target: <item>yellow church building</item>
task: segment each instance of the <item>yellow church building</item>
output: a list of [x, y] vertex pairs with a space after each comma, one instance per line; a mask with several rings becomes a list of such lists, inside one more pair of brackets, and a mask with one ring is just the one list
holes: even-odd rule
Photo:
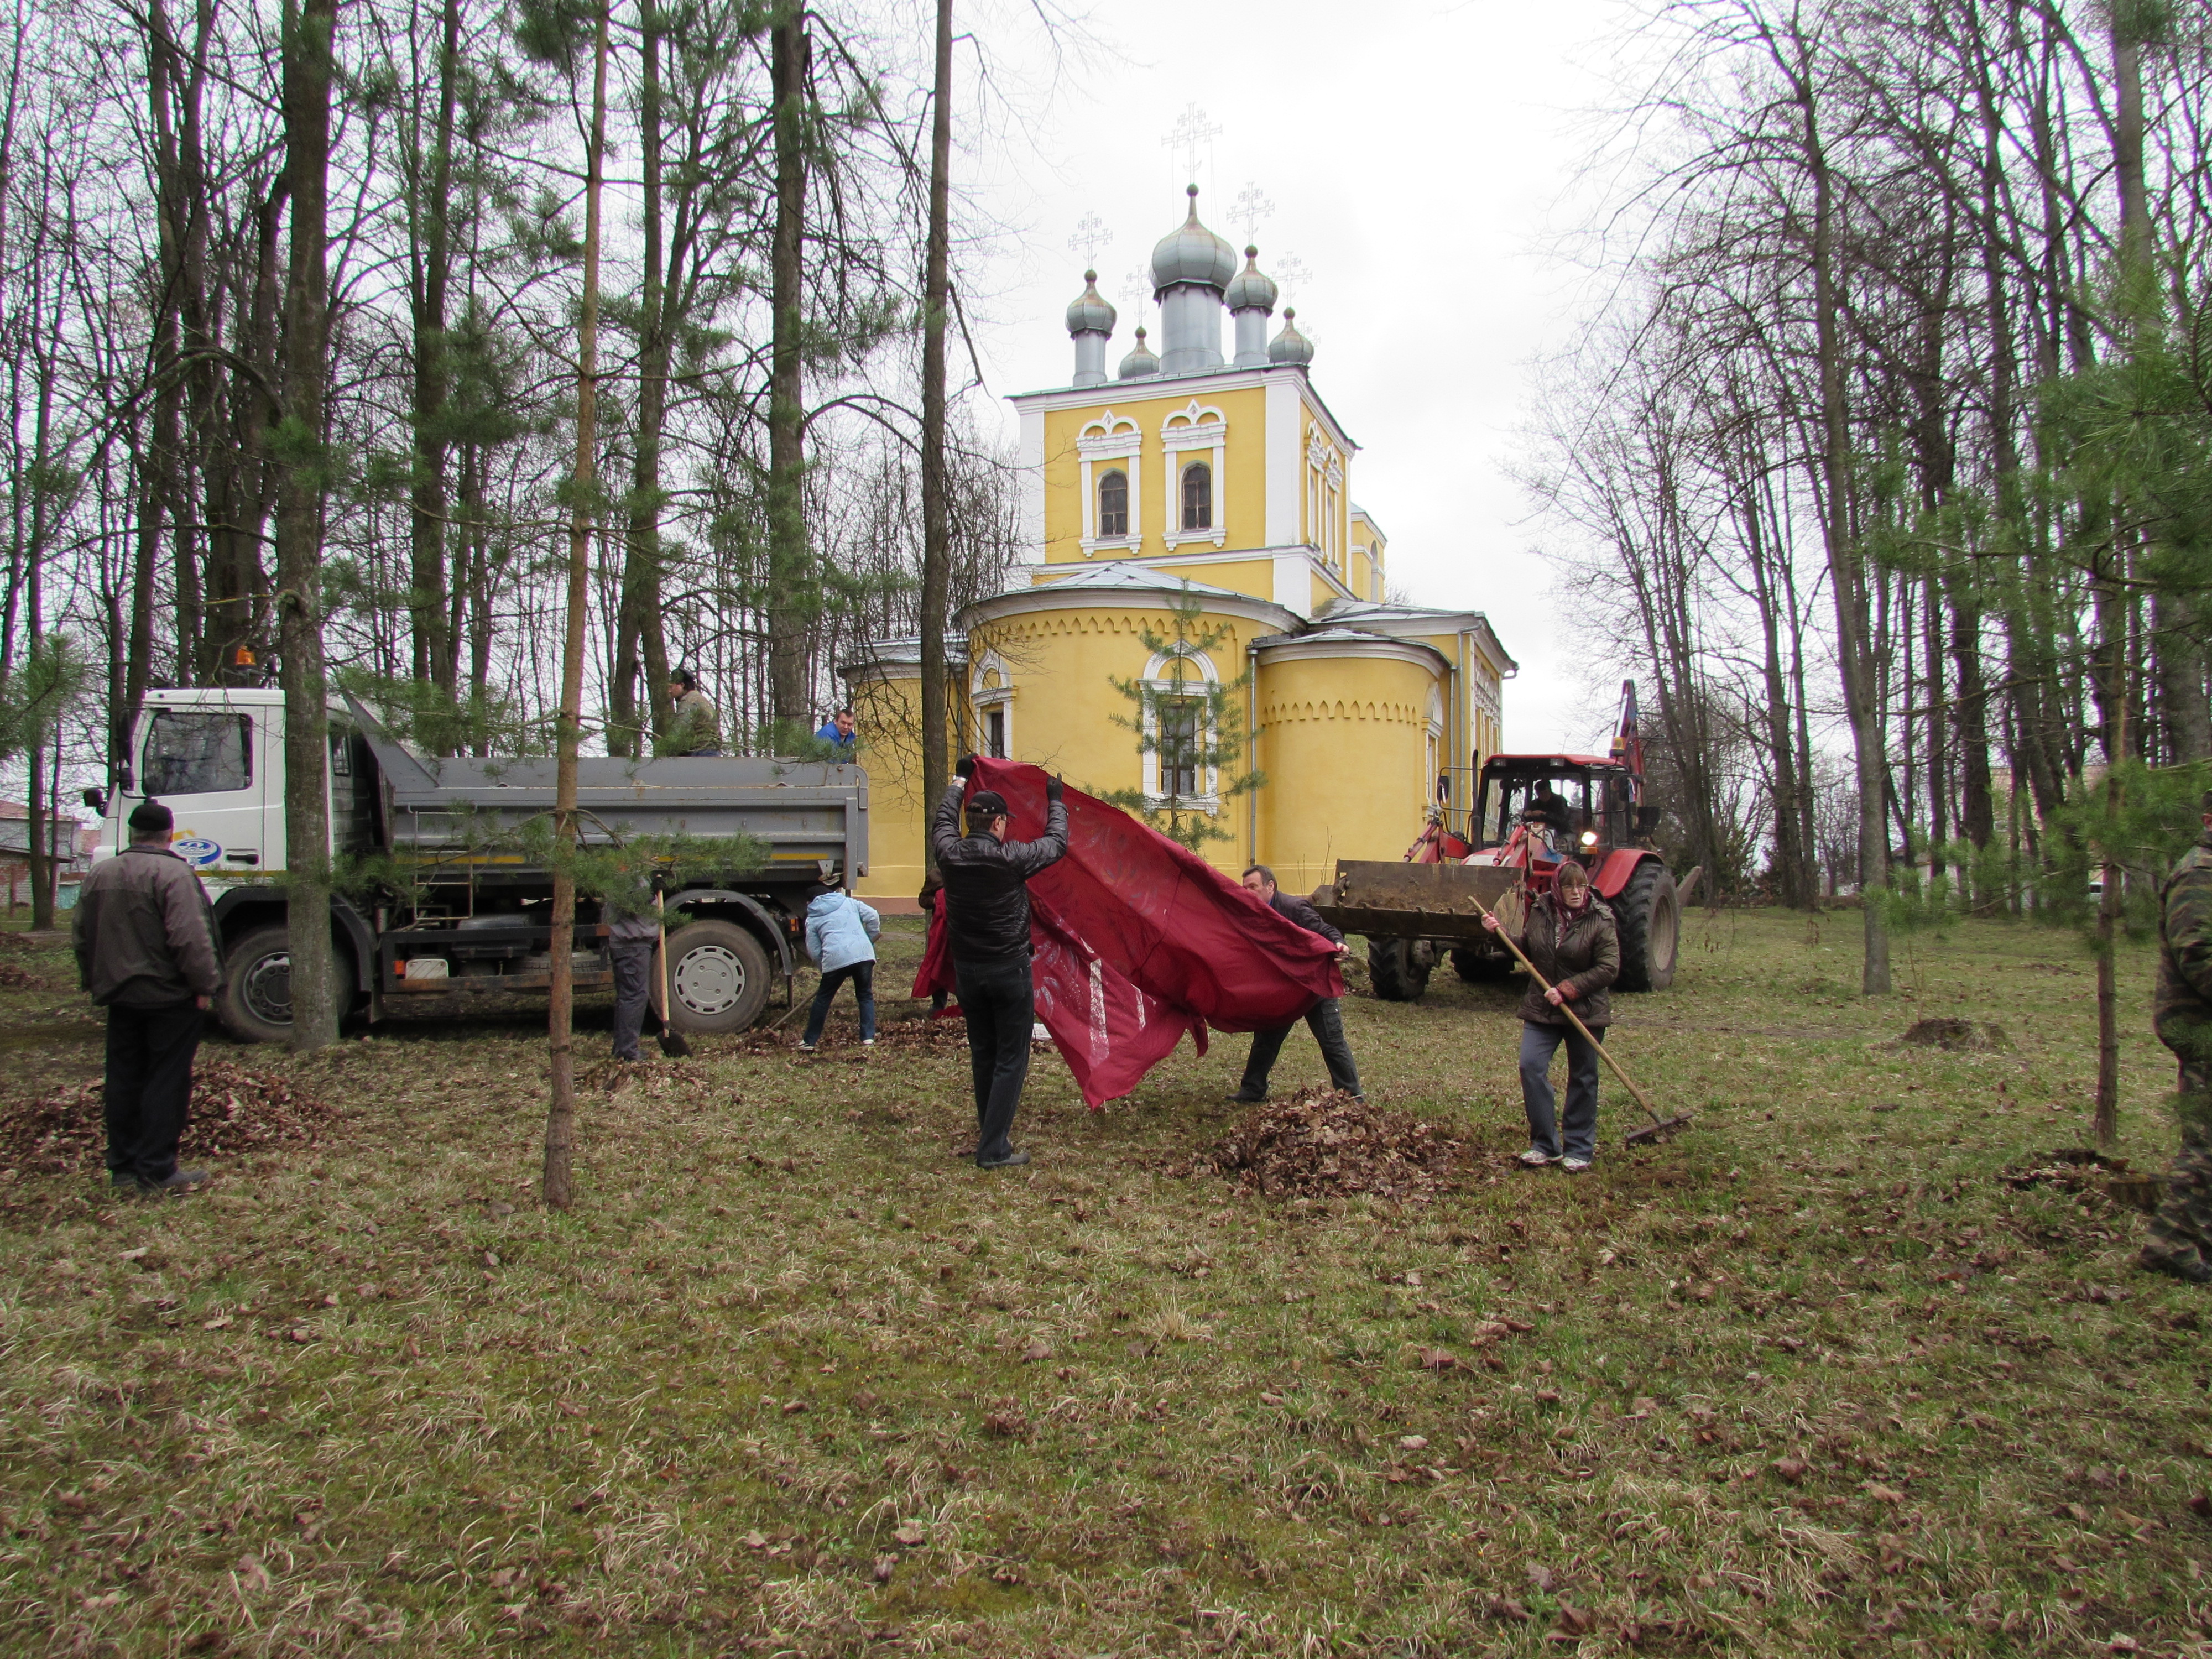
[[[1105, 360], [1117, 317], [1090, 273], [1066, 314], [1075, 369], [1067, 386], [1019, 395], [1023, 564], [1003, 592], [964, 608], [950, 637], [955, 748], [1037, 763], [1091, 793], [1140, 789], [1150, 801], [1194, 799], [1229, 833], [1201, 850], [1225, 871], [1267, 863], [1286, 889], [1302, 893], [1333, 877], [1337, 859], [1395, 859], [1415, 838], [1439, 793], [1463, 810], [1482, 759], [1499, 747], [1501, 684], [1516, 668], [1483, 613], [1395, 604], [1386, 598], [1387, 541], [1378, 523], [1352, 500], [1350, 471], [1358, 450], [1313, 386], [1312, 349], [1289, 308], [1270, 340], [1278, 286], [1200, 222], [1194, 185], [1187, 222], [1156, 246], [1151, 265], [1163, 337], [1156, 356], [1142, 327], [1110, 379]], [[871, 859], [862, 895], [910, 900], [923, 879], [919, 641], [886, 641], [842, 668], [860, 723], [871, 793]], [[1245, 727], [1231, 775], [1162, 779], [1159, 758], [1121, 724], [1137, 707], [1115, 685], [1141, 682], [1165, 691], [1246, 682], [1227, 703]], [[1145, 642], [1174, 635], [1176, 609], [1196, 602], [1212, 649], [1161, 653]], [[1237, 775], [1249, 768], [1263, 781], [1240, 793]]]

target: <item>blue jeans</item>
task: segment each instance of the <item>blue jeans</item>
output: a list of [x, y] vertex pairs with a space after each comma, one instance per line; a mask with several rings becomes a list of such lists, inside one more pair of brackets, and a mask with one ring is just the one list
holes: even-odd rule
[[821, 1036], [834, 998], [839, 986], [849, 979], [854, 986], [858, 1005], [861, 1039], [870, 1042], [876, 1035], [876, 1006], [872, 991], [873, 961], [867, 961], [823, 973], [811, 1008], [803, 1042], [809, 1047], [817, 1043]]
[[[1532, 1146], [1551, 1156], [1589, 1160], [1595, 1154], [1600, 1060], [1596, 1048], [1568, 1024], [1554, 1026], [1524, 1021], [1519, 1055], [1520, 1075]], [[1562, 1146], [1560, 1124], [1555, 1115], [1555, 1097], [1548, 1074], [1553, 1056], [1564, 1041], [1568, 1053], [1568, 1077]], [[1592, 1031], [1601, 1043], [1605, 1027], [1596, 1027]]]

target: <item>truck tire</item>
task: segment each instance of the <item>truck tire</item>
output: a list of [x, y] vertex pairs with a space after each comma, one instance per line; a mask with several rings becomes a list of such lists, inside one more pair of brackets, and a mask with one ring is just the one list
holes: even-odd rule
[[[670, 1024], [675, 1030], [713, 1035], [740, 1033], [752, 1025], [766, 1006], [771, 972], [767, 952], [751, 933], [736, 922], [703, 919], [677, 928], [667, 935], [668, 970], [665, 981], [675, 1005]], [[656, 954], [649, 995], [656, 1014], [661, 1013], [663, 975]]]
[[1370, 939], [1368, 943], [1368, 961], [1371, 988], [1376, 998], [1394, 1001], [1416, 1001], [1425, 991], [1432, 962], [1430, 954], [1418, 948], [1421, 941], [1402, 939]]
[[1491, 984], [1501, 982], [1510, 977], [1515, 961], [1508, 952], [1483, 951], [1480, 946], [1455, 946], [1449, 953], [1452, 965], [1461, 979], [1468, 983]]
[[[260, 927], [244, 935], [224, 956], [224, 983], [215, 1000], [218, 1022], [238, 1041], [252, 1043], [289, 1043], [292, 1032], [289, 937], [288, 926], [280, 924]], [[353, 1005], [354, 963], [350, 949], [334, 938], [332, 962], [335, 1000], [341, 1020]]]
[[1675, 971], [1680, 940], [1680, 906], [1675, 879], [1662, 861], [1655, 856], [1641, 861], [1611, 907], [1615, 914], [1621, 966], [1616, 986], [1626, 993], [1665, 989], [1670, 985]]

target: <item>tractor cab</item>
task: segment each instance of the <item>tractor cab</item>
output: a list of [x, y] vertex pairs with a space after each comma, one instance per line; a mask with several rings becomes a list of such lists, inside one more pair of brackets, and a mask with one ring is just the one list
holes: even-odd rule
[[1484, 765], [1467, 837], [1472, 862], [1516, 866], [1527, 870], [1532, 890], [1544, 890], [1560, 859], [1573, 856], [1595, 872], [1610, 852], [1638, 844], [1644, 824], [1638, 776], [1617, 761], [1600, 757], [1555, 754], [1492, 756]]

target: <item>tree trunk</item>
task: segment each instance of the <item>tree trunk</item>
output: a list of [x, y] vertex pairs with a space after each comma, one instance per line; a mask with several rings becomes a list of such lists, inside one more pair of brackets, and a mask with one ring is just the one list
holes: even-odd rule
[[[663, 223], [664, 181], [659, 16], [648, 10], [641, 19], [641, 132], [643, 259], [638, 324], [639, 367], [635, 447], [625, 562], [617, 623], [616, 662], [610, 688], [610, 751], [642, 757], [651, 750], [651, 737], [665, 730], [665, 689], [669, 670], [661, 621], [660, 467], [670, 352], [665, 240]], [[646, 678], [641, 696], [637, 682], [641, 669]]]
[[285, 805], [294, 1049], [310, 1052], [336, 1041], [337, 1009], [331, 931], [326, 695], [319, 586], [323, 507], [328, 455], [325, 441], [328, 330], [327, 183], [337, 0], [301, 0], [283, 29], [283, 106], [292, 232], [284, 305], [282, 451], [277, 492], [280, 681], [285, 699]]
[[589, 552], [595, 505], [597, 345], [609, 22], [606, 0], [599, 0], [595, 21], [591, 129], [589, 137], [577, 382], [577, 422], [556, 753], [555, 828], [557, 843], [551, 918], [549, 1030], [551, 1085], [544, 1148], [543, 1198], [551, 1210], [573, 1206], [575, 1103], [573, 1048], [574, 956], [576, 890], [573, 859], [578, 844], [577, 799]]
[[420, 123], [416, 130], [416, 154], [408, 159], [414, 175], [409, 207], [413, 368], [414, 478], [411, 494], [410, 615], [414, 678], [453, 695], [455, 662], [447, 629], [447, 560], [448, 504], [446, 474], [447, 444], [444, 426], [447, 394], [447, 303], [451, 276], [451, 167], [459, 70], [460, 0], [444, 0], [441, 26], [434, 137], [427, 159], [420, 154]]
[[[932, 153], [924, 297], [921, 473], [924, 538], [921, 592], [921, 677], [923, 811], [929, 811], [947, 787], [947, 669], [945, 638], [951, 564], [951, 524], [947, 496], [945, 324], [949, 301], [949, 185], [953, 30], [951, 0], [937, 0]], [[933, 870], [935, 859], [925, 839], [925, 863]]]
[[811, 709], [807, 671], [809, 625], [817, 608], [809, 593], [808, 545], [804, 492], [803, 350], [804, 347], [803, 234], [807, 186], [807, 93], [810, 50], [804, 11], [795, 0], [787, 0], [771, 28], [775, 203], [771, 253], [772, 330], [769, 394], [769, 464], [767, 497], [769, 574], [767, 599], [771, 715], [774, 721], [805, 723]]
[[1811, 252], [1821, 428], [1822, 534], [1837, 616], [1838, 653], [1853, 744], [1859, 808], [1858, 857], [1863, 928], [1863, 993], [1884, 995], [1891, 990], [1888, 934], [1881, 903], [1888, 884], [1888, 846], [1884, 817], [1887, 767], [1870, 640], [1865, 554], [1852, 535], [1849, 508], [1848, 431], [1839, 296], [1834, 274], [1833, 179], [1821, 145], [1809, 78], [1801, 88], [1806, 161], [1814, 189], [1814, 218]]

